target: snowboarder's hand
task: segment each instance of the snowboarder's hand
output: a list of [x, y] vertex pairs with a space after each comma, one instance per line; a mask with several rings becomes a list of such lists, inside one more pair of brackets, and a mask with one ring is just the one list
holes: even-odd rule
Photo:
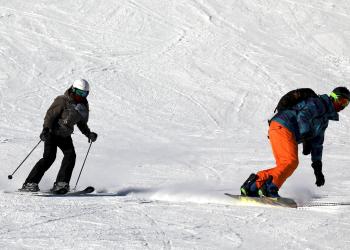
[[43, 128], [43, 129], [40, 135], [40, 139], [45, 142], [45, 140], [46, 142], [50, 134], [49, 128]]
[[316, 182], [315, 184], [319, 187], [324, 185], [325, 184], [325, 180], [324, 176], [322, 172], [321, 172], [316, 175], [315, 173], [316, 178]]
[[316, 178], [316, 182], [315, 184], [319, 187], [324, 185], [325, 184], [325, 180], [324, 176], [322, 172], [322, 161], [319, 160], [312, 163], [312, 168], [314, 169], [314, 173]]
[[96, 141], [98, 136], [97, 133], [91, 132], [90, 132], [87, 137], [88, 137], [89, 141], [89, 144], [91, 142], [95, 142]]
[[303, 140], [303, 149], [302, 153], [305, 155], [309, 155], [311, 153], [312, 147], [311, 142], [309, 140], [305, 140], [304, 142]]

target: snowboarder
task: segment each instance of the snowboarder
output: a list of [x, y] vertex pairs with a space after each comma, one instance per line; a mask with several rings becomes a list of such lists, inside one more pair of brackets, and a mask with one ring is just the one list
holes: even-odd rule
[[38, 185], [46, 171], [48, 170], [55, 160], [57, 151], [57, 147], [61, 149], [64, 155], [56, 180], [51, 191], [57, 193], [65, 193], [69, 191], [69, 184], [76, 159], [76, 155], [71, 136], [74, 130], [74, 125], [77, 125], [81, 132], [88, 137], [89, 142], [95, 142], [97, 138], [97, 133], [91, 132], [87, 124], [89, 116], [89, 107], [87, 99], [90, 90], [88, 82], [84, 79], [74, 80], [72, 85], [64, 94], [57, 97], [48, 110], [44, 119], [43, 129], [40, 135], [40, 139], [45, 142], [44, 149], [43, 158], [38, 161], [25, 181], [20, 191], [36, 192], [40, 190]]
[[339, 112], [349, 105], [350, 93], [346, 87], [336, 87], [329, 96], [325, 94], [317, 97], [312, 97], [301, 101], [289, 109], [278, 112], [271, 120], [269, 128], [269, 137], [276, 163], [276, 167], [269, 169], [260, 171], [255, 174], [251, 174], [243, 184], [240, 189], [241, 195], [245, 196], [260, 197], [264, 196], [276, 198], [279, 197], [278, 191], [286, 180], [294, 171], [297, 167], [299, 162], [298, 157], [298, 144], [303, 143], [303, 154], [307, 155], [311, 154], [312, 165], [316, 179], [316, 185], [319, 187], [325, 185], [325, 179], [322, 170], [322, 156], [325, 131], [328, 126], [329, 120], [339, 121]]

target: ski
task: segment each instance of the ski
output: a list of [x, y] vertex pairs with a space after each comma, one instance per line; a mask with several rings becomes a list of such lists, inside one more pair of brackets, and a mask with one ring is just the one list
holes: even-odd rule
[[226, 193], [224, 194], [238, 201], [243, 204], [250, 205], [265, 205], [278, 207], [297, 208], [297, 204], [293, 199], [289, 198], [280, 197], [280, 198], [259, 197], [252, 197], [237, 195]]
[[59, 197], [76, 196], [82, 196], [88, 194], [89, 194], [95, 191], [95, 188], [91, 186], [89, 186], [82, 190], [74, 191], [73, 191], [65, 193], [59, 193], [45, 192], [41, 192], [33, 193], [34, 196], [49, 197]]

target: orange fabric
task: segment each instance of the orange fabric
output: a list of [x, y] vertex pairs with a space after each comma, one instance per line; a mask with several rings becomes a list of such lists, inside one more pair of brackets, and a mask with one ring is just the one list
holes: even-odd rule
[[291, 176], [294, 171], [297, 167], [299, 163], [298, 156], [298, 145], [293, 134], [293, 133], [276, 121], [272, 121], [269, 128], [269, 137], [273, 152], [276, 162], [276, 167], [269, 169], [260, 171], [257, 173], [258, 177], [256, 184], [259, 189], [268, 178], [271, 174], [273, 177], [273, 182], [279, 189], [290, 175]]

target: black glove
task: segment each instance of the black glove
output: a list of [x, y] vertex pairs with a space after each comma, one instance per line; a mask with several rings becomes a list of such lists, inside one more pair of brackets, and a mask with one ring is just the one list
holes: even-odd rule
[[40, 139], [45, 142], [49, 138], [50, 132], [49, 128], [43, 128], [43, 129], [40, 135]]
[[91, 132], [87, 135], [87, 136], [89, 140], [88, 139], [89, 143], [91, 142], [95, 142], [96, 141], [98, 136], [97, 133]]
[[311, 165], [314, 170], [314, 173], [316, 178], [316, 182], [315, 184], [319, 187], [324, 185], [325, 184], [325, 180], [324, 176], [322, 172], [322, 161], [319, 160], [314, 162], [313, 161], [312, 165]]
[[302, 153], [305, 155], [309, 155], [311, 153], [312, 147], [311, 142], [309, 140], [305, 140], [304, 142], [303, 140], [303, 149]]

